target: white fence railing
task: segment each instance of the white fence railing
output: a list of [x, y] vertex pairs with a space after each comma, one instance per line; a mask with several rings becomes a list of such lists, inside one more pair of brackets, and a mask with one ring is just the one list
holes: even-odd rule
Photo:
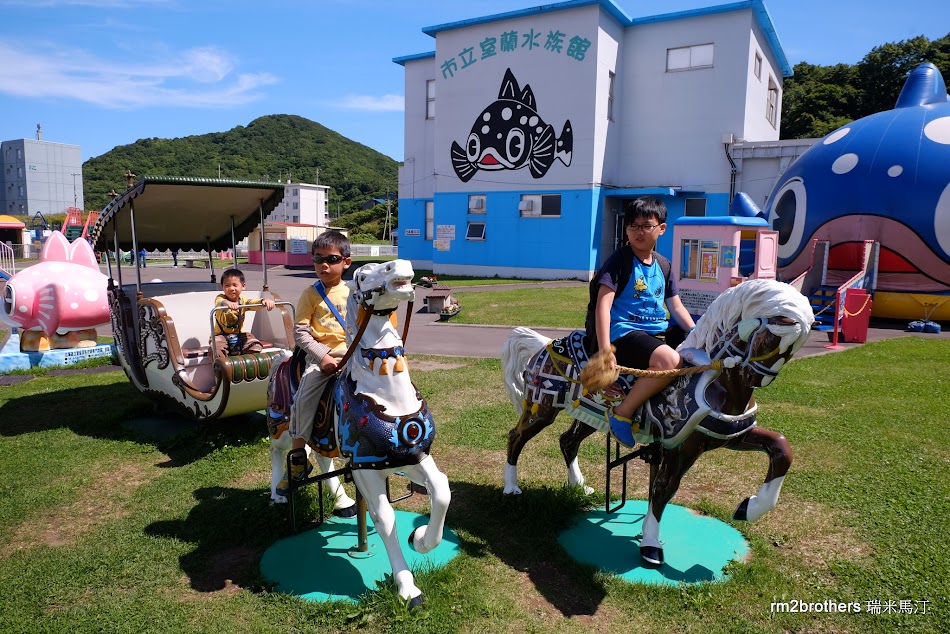
[[351, 245], [351, 255], [356, 256], [367, 256], [371, 257], [384, 256], [398, 256], [398, 247], [386, 244], [374, 245], [357, 245]]
[[0, 243], [0, 271], [4, 272], [9, 277], [16, 273], [15, 254], [13, 247], [5, 243]]

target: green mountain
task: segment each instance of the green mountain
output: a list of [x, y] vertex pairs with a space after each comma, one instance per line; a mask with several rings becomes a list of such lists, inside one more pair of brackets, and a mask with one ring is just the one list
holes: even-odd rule
[[83, 174], [86, 208], [102, 209], [109, 201], [108, 193], [113, 189], [121, 193], [126, 187], [125, 171], [130, 169], [137, 175], [185, 176], [215, 178], [220, 177], [241, 180], [293, 180], [299, 182], [317, 182], [332, 187], [329, 204], [331, 210], [345, 214], [359, 210], [367, 200], [396, 190], [398, 162], [389, 157], [343, 136], [315, 122], [296, 115], [268, 115], [228, 131], [171, 139], [149, 138], [116, 148], [84, 163]]

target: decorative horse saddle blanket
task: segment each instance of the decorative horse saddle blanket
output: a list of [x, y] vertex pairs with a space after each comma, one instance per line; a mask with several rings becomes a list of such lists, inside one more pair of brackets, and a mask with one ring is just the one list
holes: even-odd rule
[[[306, 353], [297, 347], [291, 359], [286, 359], [275, 369], [268, 386], [268, 397], [267, 418], [269, 434], [274, 438], [278, 438], [289, 429], [289, 423], [292, 406], [306, 362]], [[322, 394], [315, 413], [311, 444], [318, 452], [327, 457], [336, 457], [340, 455], [333, 429], [333, 396], [337, 379], [333, 378], [327, 384]]]
[[[551, 341], [545, 349], [530, 361], [525, 373], [526, 383], [525, 396], [531, 402], [564, 409], [568, 415], [601, 431], [610, 433], [606, 418], [607, 409], [622, 400], [637, 378], [633, 375], [621, 374], [616, 382], [599, 392], [589, 393], [583, 387], [579, 379], [581, 370], [589, 361], [585, 331], [575, 331], [567, 336]], [[639, 412], [644, 424], [635, 436], [638, 442], [645, 444], [658, 441], [667, 447], [676, 447], [695, 429], [715, 438], [729, 438], [744, 433], [755, 423], [754, 408], [740, 416], [726, 416], [718, 413], [706, 399], [706, 389], [715, 376], [710, 371], [675, 378], [667, 388], [650, 399]]]

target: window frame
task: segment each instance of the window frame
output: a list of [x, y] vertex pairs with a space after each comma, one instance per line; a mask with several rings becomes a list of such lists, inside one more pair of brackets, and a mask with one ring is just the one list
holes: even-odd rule
[[426, 80], [426, 84], [425, 93], [426, 99], [425, 120], [433, 120], [435, 117], [435, 79]]
[[763, 59], [761, 54], [757, 50], [754, 55], [753, 73], [757, 80], [761, 82], [761, 75], [762, 65]]
[[425, 215], [424, 213], [425, 235], [424, 240], [431, 241], [434, 239], [434, 201], [425, 201]]
[[[470, 221], [467, 223], [466, 234], [466, 241], [486, 241], [486, 222], [481, 220], [477, 221]], [[480, 227], [480, 235], [473, 237], [472, 234], [472, 230], [479, 227]]]
[[[715, 54], [714, 41], [702, 44], [697, 44], [686, 46], [668, 48], [666, 58], [666, 72], [679, 72], [691, 70], [713, 68], [715, 63]], [[671, 66], [671, 54], [680, 53], [685, 51], [688, 55], [688, 60], [686, 65]], [[709, 63], [703, 63], [693, 62], [694, 58], [701, 50], [707, 47], [711, 50]]]
[[777, 128], [778, 96], [778, 85], [770, 75], [768, 84], [767, 95], [766, 110], [765, 114], [767, 121], [771, 124], [773, 128]]
[[614, 93], [616, 73], [613, 71], [608, 71], [608, 80], [607, 103], [607, 117], [608, 121], [614, 121]]
[[[519, 201], [519, 207], [520, 217], [525, 218], [562, 218], [562, 206], [561, 193], [555, 194], [522, 194]], [[547, 202], [549, 212], [556, 199], [557, 213], [545, 213], [545, 202]], [[532, 210], [523, 210], [523, 203], [527, 201], [532, 203]]]
[[487, 210], [487, 196], [484, 194], [470, 194], [468, 197], [468, 214], [481, 215], [485, 214]]
[[[686, 198], [684, 204], [684, 215], [694, 217], [705, 217], [707, 209], [707, 198], [697, 198]], [[702, 204], [702, 214], [690, 213], [690, 204], [692, 201], [695, 208], [696, 204], [695, 200], [696, 201], [700, 201]]]

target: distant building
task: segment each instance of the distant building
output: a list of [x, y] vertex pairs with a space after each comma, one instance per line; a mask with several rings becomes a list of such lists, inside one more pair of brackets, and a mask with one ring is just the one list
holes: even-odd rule
[[[765, 145], [778, 144], [783, 80], [793, 73], [762, 0], [756, 0], [633, 19], [611, 0], [574, 0], [423, 28], [435, 41], [435, 51], [393, 59], [405, 69], [405, 159], [399, 173], [399, 256], [438, 273], [588, 279], [622, 238], [622, 207], [628, 200], [647, 195], [660, 197], [669, 209], [668, 228], [657, 249], [671, 257], [673, 221], [684, 215], [727, 215], [732, 194], [748, 184], [768, 194], [788, 153], [804, 151], [799, 146], [764, 150]], [[744, 141], [740, 162], [748, 170], [765, 163], [774, 167], [766, 182], [744, 177], [730, 153]]]
[[291, 223], [324, 227], [328, 225], [328, 186], [303, 183], [286, 182], [283, 201], [278, 205], [268, 217], [268, 222], [276, 222]]
[[0, 213], [12, 215], [32, 216], [39, 212], [45, 214], [64, 213], [67, 207], [84, 208], [81, 153], [80, 146], [46, 141], [42, 140], [42, 133], [38, 125], [37, 139], [19, 139], [0, 143], [0, 156], [3, 164], [0, 194]]

